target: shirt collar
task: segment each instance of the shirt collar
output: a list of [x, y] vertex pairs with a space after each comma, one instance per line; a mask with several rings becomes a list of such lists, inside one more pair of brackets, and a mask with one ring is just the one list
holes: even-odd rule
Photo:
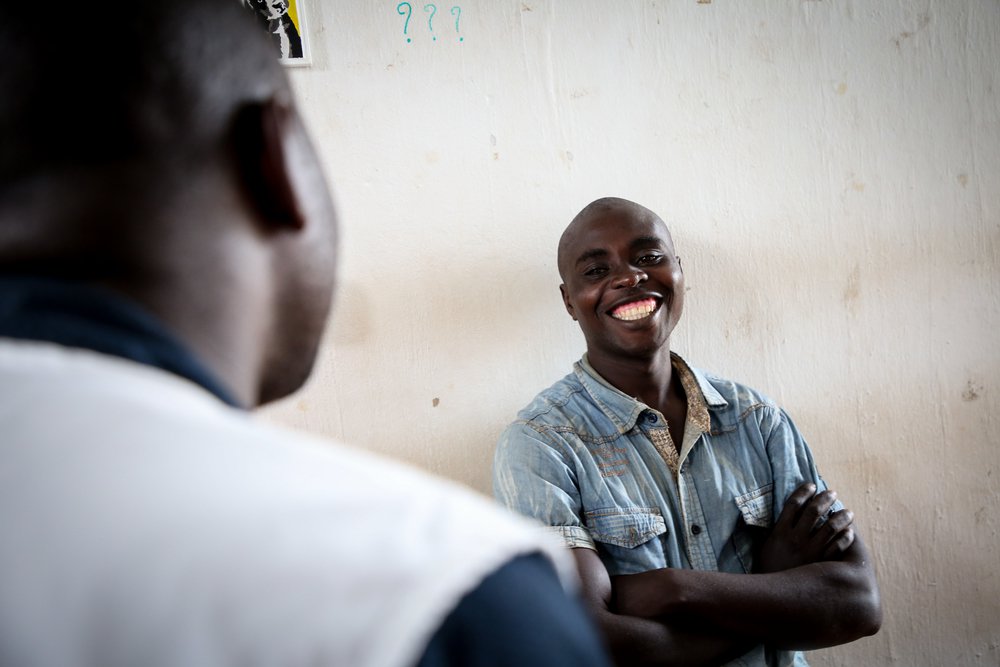
[[197, 384], [230, 406], [242, 407], [230, 392], [162, 322], [136, 304], [107, 290], [71, 282], [30, 277], [0, 276], [0, 337], [51, 342], [65, 346], [88, 349], [165, 370]]
[[[640, 415], [651, 408], [637, 399], [622, 392], [608, 382], [596, 372], [590, 364], [586, 354], [574, 366], [575, 375], [601, 410], [616, 426], [622, 435], [634, 427]], [[711, 431], [710, 409], [726, 407], [728, 404], [702, 372], [689, 366], [677, 353], [671, 351], [671, 361], [674, 369], [678, 374], [688, 400], [688, 419], [705, 432]]]

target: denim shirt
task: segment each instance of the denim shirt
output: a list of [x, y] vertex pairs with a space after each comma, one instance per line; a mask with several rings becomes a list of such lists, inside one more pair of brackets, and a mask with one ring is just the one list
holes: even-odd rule
[[[493, 475], [495, 497], [510, 509], [541, 521], [558, 533], [568, 547], [595, 549], [611, 576], [637, 573], [665, 567], [741, 573], [752, 573], [754, 548], [765, 538], [789, 495], [806, 480], [825, 490], [808, 446], [786, 413], [768, 398], [750, 388], [689, 367], [678, 355], [671, 355], [690, 403], [679, 454], [671, 442], [666, 420], [660, 412], [612, 387], [589, 366], [585, 357], [574, 365], [574, 372], [540, 393], [502, 434], [496, 450]], [[761, 645], [730, 665], [807, 665], [801, 653], [772, 650]]]

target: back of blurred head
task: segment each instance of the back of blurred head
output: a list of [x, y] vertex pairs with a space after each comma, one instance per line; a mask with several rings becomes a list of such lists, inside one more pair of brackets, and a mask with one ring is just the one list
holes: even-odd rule
[[54, 3], [42, 13], [28, 2], [8, 7], [0, 27], [0, 145], [0, 274], [28, 275], [91, 284], [116, 291], [146, 307], [180, 337], [246, 406], [281, 398], [301, 386], [311, 370], [329, 308], [335, 269], [336, 223], [332, 202], [316, 155], [294, 106], [288, 84], [271, 43], [236, 0], [139, 0], [96, 17], [88, 3]]

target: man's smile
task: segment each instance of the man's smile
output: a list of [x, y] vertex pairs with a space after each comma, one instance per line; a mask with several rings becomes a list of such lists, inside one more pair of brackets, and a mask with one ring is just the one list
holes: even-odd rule
[[626, 321], [634, 321], [643, 319], [650, 316], [656, 311], [658, 304], [656, 299], [650, 298], [629, 302], [618, 306], [614, 308], [609, 312], [610, 316], [616, 319]]

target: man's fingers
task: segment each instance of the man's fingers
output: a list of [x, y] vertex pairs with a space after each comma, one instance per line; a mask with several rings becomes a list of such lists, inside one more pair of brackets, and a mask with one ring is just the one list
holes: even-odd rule
[[830, 536], [823, 550], [823, 559], [836, 559], [852, 545], [855, 537], [853, 526], [854, 514], [848, 509], [844, 509], [831, 513], [827, 521], [821, 529], [821, 533]]
[[852, 524], [836, 535], [827, 545], [824, 551], [823, 560], [833, 560], [837, 559], [850, 548], [855, 539], [855, 533]]
[[853, 523], [854, 514], [847, 508], [831, 513], [827, 521], [824, 525], [831, 537], [843, 531]]
[[806, 505], [801, 511], [799, 521], [805, 523], [801, 528], [806, 528], [811, 532], [816, 530], [822, 525], [823, 519], [836, 501], [837, 495], [835, 491], [828, 489], [815, 495]]
[[802, 509], [814, 495], [816, 490], [815, 484], [808, 482], [801, 485], [789, 496], [784, 505], [778, 519], [778, 525], [785, 525], [789, 527], [794, 527], [798, 522], [800, 513]]

